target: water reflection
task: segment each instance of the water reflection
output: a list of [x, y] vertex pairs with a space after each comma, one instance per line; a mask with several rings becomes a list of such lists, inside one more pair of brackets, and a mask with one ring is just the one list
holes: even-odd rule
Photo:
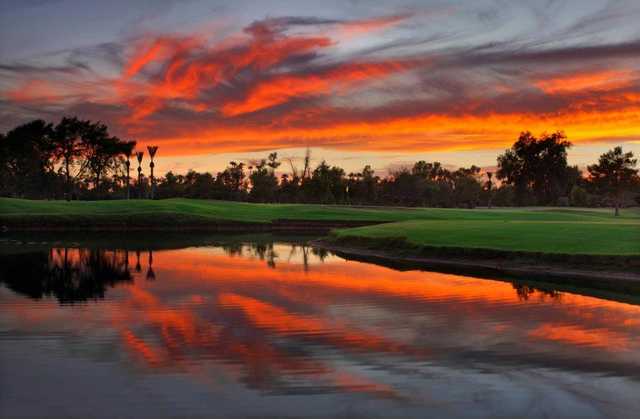
[[132, 281], [132, 277], [129, 271], [128, 251], [84, 249], [54, 248], [52, 249], [12, 254], [0, 254], [0, 283], [4, 282], [7, 287], [19, 293], [38, 299], [45, 297], [52, 296], [62, 303], [70, 303], [86, 301], [92, 299], [104, 298], [106, 289], [119, 283]]
[[[23, 349], [22, 341], [50, 343], [53, 335], [61, 351], [57, 356], [83, 365], [90, 377], [105, 361], [122, 369], [118, 374], [155, 378], [154, 391], [171, 390], [171, 397], [188, 402], [195, 393], [208, 395], [188, 405], [201, 415], [225, 399], [225, 416], [263, 414], [271, 415], [316, 416], [302, 405], [312, 404], [327, 416], [350, 413], [387, 416], [402, 407], [403, 417], [421, 417], [427, 411], [438, 415], [489, 416], [499, 410], [517, 416], [621, 416], [640, 408], [637, 396], [640, 386], [640, 306], [526, 285], [430, 272], [401, 272], [379, 266], [345, 260], [302, 244], [272, 242], [228, 242], [219, 245], [172, 250], [101, 250], [57, 248], [1, 256], [3, 283], [15, 293], [1, 292], [3, 340], [20, 349], [0, 351], [5, 366]], [[113, 397], [121, 404], [137, 399], [125, 388]], [[103, 299], [80, 310], [70, 310], [66, 303]], [[146, 416], [188, 416], [183, 407]], [[12, 414], [19, 410], [10, 394], [0, 398]], [[34, 352], [30, 354], [51, 361], [51, 351]], [[183, 390], [185, 378], [193, 383]]]

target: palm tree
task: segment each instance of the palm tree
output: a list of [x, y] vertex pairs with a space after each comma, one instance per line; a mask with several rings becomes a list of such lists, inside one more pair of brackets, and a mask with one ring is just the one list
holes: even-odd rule
[[137, 170], [138, 172], [138, 187], [140, 192], [140, 197], [142, 197], [142, 171], [141, 164], [143, 159], [144, 153], [144, 151], [138, 151], [135, 153], [139, 165]]
[[131, 166], [130, 158], [133, 152], [133, 148], [135, 147], [135, 141], [131, 141], [123, 144], [123, 152], [126, 158], [125, 164], [126, 170], [126, 183], [127, 191], [126, 195], [128, 201], [130, 198], [130, 164]]
[[154, 162], [153, 160], [156, 153], [158, 149], [158, 146], [147, 146], [151, 161], [150, 164], [150, 169], [151, 191], [151, 199], [154, 199], [155, 189], [154, 167]]
[[493, 194], [492, 188], [493, 186], [492, 181], [493, 173], [487, 170], [486, 174], [488, 179], [486, 184], [486, 188], [488, 193], [488, 208], [490, 209], [492, 205], [492, 192]]

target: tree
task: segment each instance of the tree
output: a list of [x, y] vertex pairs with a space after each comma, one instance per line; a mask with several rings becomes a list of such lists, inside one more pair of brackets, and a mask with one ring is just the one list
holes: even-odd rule
[[487, 207], [490, 209], [492, 205], [492, 200], [494, 191], [493, 190], [493, 184], [492, 180], [493, 176], [493, 172], [489, 171], [486, 172], [487, 180], [485, 183], [483, 189], [486, 193], [487, 197]]
[[72, 175], [72, 168], [78, 159], [80, 159], [83, 153], [83, 144], [82, 139], [87, 131], [90, 127], [90, 121], [82, 121], [75, 117], [63, 117], [59, 123], [55, 126], [52, 137], [55, 157], [57, 162], [61, 162], [64, 170], [65, 182], [65, 193], [67, 201], [71, 198], [73, 187], [76, 177], [82, 173], [83, 169], [81, 164], [76, 175]]
[[411, 170], [412, 174], [423, 178], [432, 181], [436, 181], [442, 179], [447, 176], [448, 172], [439, 162], [428, 163], [424, 161], [419, 161], [414, 164]]
[[51, 139], [53, 125], [42, 120], [35, 120], [12, 129], [2, 138], [3, 166], [2, 172], [8, 178], [2, 182], [6, 184], [6, 189], [3, 193], [10, 196], [25, 197], [38, 197], [45, 191], [51, 191], [51, 184], [55, 176], [52, 158], [53, 150]]
[[237, 163], [233, 160], [223, 172], [220, 172], [216, 178], [216, 184], [218, 184], [223, 194], [224, 194], [223, 199], [242, 200], [246, 196], [245, 183], [246, 175], [244, 171], [245, 163]]
[[427, 186], [427, 181], [422, 177], [413, 173], [406, 168], [393, 172], [385, 184], [385, 193], [387, 201], [396, 205], [409, 206], [419, 206], [425, 204], [425, 193]]
[[215, 198], [216, 189], [215, 186], [215, 179], [212, 174], [207, 172], [203, 173], [198, 173], [192, 170], [186, 174], [185, 180], [187, 184], [186, 195], [191, 198], [208, 199]]
[[496, 206], [503, 207], [508, 207], [514, 205], [515, 197], [515, 187], [511, 185], [502, 184], [499, 188], [495, 189], [495, 192], [493, 198], [493, 202]]
[[554, 204], [559, 197], [566, 193], [566, 187], [568, 178], [567, 151], [572, 145], [563, 133], [558, 131], [552, 134], [544, 134], [538, 139], [529, 132], [523, 132], [513, 146], [498, 157], [498, 165], [497, 178], [509, 185], [515, 186], [517, 204], [524, 205], [530, 203], [529, 196], [534, 195], [537, 204]]
[[269, 154], [268, 159], [267, 165], [270, 169], [271, 174], [274, 175], [276, 170], [281, 164], [282, 163], [277, 160], [277, 157], [278, 159], [277, 152], [273, 152]]
[[278, 181], [274, 173], [275, 168], [280, 164], [275, 161], [276, 153], [272, 153], [269, 157], [269, 162], [263, 159], [258, 163], [250, 174], [249, 179], [251, 183], [251, 190], [249, 194], [249, 200], [253, 202], [273, 202], [278, 186]]
[[345, 202], [347, 187], [344, 170], [336, 166], [331, 167], [323, 160], [313, 171], [311, 177], [303, 179], [301, 186], [306, 199], [310, 202], [331, 203], [340, 203]]
[[8, 146], [5, 135], [2, 133], [0, 133], [0, 197], [8, 193], [10, 182], [10, 175], [8, 169], [8, 163], [9, 157]]
[[624, 192], [638, 182], [638, 171], [635, 167], [638, 159], [634, 159], [633, 152], [624, 153], [621, 147], [619, 146], [601, 155], [597, 164], [588, 166], [589, 177], [589, 181], [596, 189], [601, 191], [612, 199], [614, 204], [614, 212], [615, 216], [619, 216], [619, 210]]
[[82, 141], [86, 166], [94, 185], [94, 189], [99, 196], [101, 192], [101, 180], [106, 176], [109, 171], [115, 171], [120, 165], [124, 165], [124, 161], [123, 156], [127, 155], [133, 147], [130, 142], [123, 142], [119, 138], [111, 136], [108, 132], [108, 128], [103, 124], [98, 122], [89, 124], [83, 134]]
[[348, 177], [347, 190], [348, 199], [349, 203], [355, 203], [362, 204], [366, 203], [371, 204], [376, 202], [378, 198], [379, 178], [371, 167], [372, 166], [366, 165], [360, 173], [350, 173]]
[[464, 206], [468, 208], [474, 208], [477, 204], [482, 190], [482, 186], [478, 180], [480, 168], [476, 166], [472, 166], [469, 168], [461, 168], [452, 173], [452, 176], [454, 188], [454, 202], [457, 207]]
[[582, 207], [587, 206], [588, 202], [588, 195], [584, 188], [576, 185], [571, 189], [570, 196], [570, 202], [571, 206], [578, 207]]

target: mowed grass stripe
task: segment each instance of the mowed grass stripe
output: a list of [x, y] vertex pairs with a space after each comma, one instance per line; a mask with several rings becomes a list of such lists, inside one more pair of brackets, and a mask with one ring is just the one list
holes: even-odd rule
[[451, 221], [435, 221], [418, 220], [412, 221], [384, 224], [372, 226], [338, 230], [334, 233], [339, 237], [392, 238], [402, 238], [413, 244], [425, 246], [435, 246], [490, 249], [495, 250], [571, 254], [614, 255], [640, 255], [640, 223], [629, 221], [619, 223], [607, 222], [507, 221], [486, 220], [482, 221], [459, 220]]
[[640, 220], [640, 210], [624, 210], [622, 216], [616, 219], [612, 215], [610, 210], [601, 209], [493, 209], [489, 210], [477, 209], [470, 210], [460, 209], [364, 207], [298, 204], [257, 204], [222, 201], [187, 199], [148, 200], [86, 201], [67, 202], [63, 201], [40, 201], [0, 198], [0, 217], [54, 216], [58, 217], [91, 216], [107, 216], [116, 217], [146, 215], [159, 217], [159, 223], [164, 213], [189, 217], [202, 217], [219, 220], [227, 220], [251, 222], [268, 222], [279, 219], [302, 220], [357, 221], [458, 220], [522, 220], [555, 221]]
[[111, 225], [140, 223], [157, 227], [228, 221], [269, 223], [275, 220], [348, 221], [387, 222], [379, 225], [337, 231], [337, 235], [383, 238], [402, 238], [419, 245], [573, 254], [640, 255], [640, 209], [623, 209], [621, 217], [614, 217], [610, 209], [536, 208], [514, 209], [472, 209], [361, 207], [297, 204], [257, 204], [222, 201], [186, 199], [70, 202], [60, 201], [38, 201], [0, 198], [0, 225], [54, 224], [58, 226], [89, 225], [102, 223]]

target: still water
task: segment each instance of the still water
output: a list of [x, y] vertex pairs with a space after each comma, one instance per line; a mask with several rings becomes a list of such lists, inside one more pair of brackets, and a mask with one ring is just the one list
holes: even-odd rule
[[46, 418], [281, 417], [403, 418], [422, 417], [640, 417], [640, 308], [631, 297], [624, 301], [506, 281], [415, 270], [400, 271], [372, 264], [348, 260], [310, 247], [301, 239], [263, 237], [259, 240], [242, 238], [205, 240], [176, 247], [125, 243], [102, 249], [76, 242], [2, 240], [0, 267], [0, 418]]

